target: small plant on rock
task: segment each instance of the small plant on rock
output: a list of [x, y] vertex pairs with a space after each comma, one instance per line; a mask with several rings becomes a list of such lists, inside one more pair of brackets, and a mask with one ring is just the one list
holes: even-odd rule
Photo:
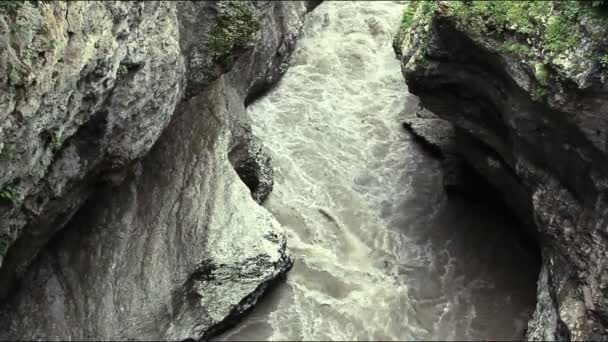
[[606, 54], [600, 57], [599, 56], [599, 61], [601, 65], [605, 68], [608, 68], [608, 54]]
[[251, 42], [254, 35], [259, 29], [260, 25], [250, 7], [248, 7], [247, 2], [232, 1], [222, 3], [224, 8], [217, 18], [209, 33], [208, 47], [215, 61], [225, 64], [229, 64], [233, 61], [235, 53], [247, 47]]
[[5, 144], [0, 151], [0, 161], [8, 161], [12, 159], [14, 157], [15, 153], [15, 149], [14, 145], [10, 144]]
[[49, 50], [54, 50], [58, 48], [59, 48], [59, 42], [57, 40], [53, 39], [48, 42], [48, 46]]
[[532, 100], [538, 102], [543, 99], [546, 94], [546, 90], [545, 89], [541, 87], [538, 87], [531, 91], [531, 96]]
[[50, 144], [51, 148], [53, 151], [59, 151], [62, 145], [62, 140], [61, 142], [62, 135], [60, 130], [55, 130], [51, 135], [51, 140]]
[[500, 51], [503, 52], [513, 53], [522, 55], [526, 56], [532, 54], [530, 46], [527, 45], [522, 43], [516, 42], [504, 42], [500, 47]]
[[407, 30], [411, 25], [417, 8], [417, 2], [410, 2], [404, 9], [402, 13], [401, 21], [400, 26], [400, 30], [403, 31]]
[[121, 77], [125, 76], [128, 72], [129, 71], [128, 67], [124, 64], [121, 63], [118, 68], [117, 71], [117, 77]]
[[549, 73], [547, 67], [544, 63], [538, 62], [534, 64], [534, 73], [537, 80], [543, 85], [547, 85], [549, 76]]
[[17, 201], [19, 194], [20, 190], [19, 190], [18, 186], [12, 184], [8, 184], [6, 185], [0, 189], [0, 200], [11, 202], [13, 203]]

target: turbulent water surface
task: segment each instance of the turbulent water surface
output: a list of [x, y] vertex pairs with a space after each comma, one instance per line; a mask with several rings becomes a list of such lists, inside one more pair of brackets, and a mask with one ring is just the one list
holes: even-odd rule
[[408, 93], [391, 46], [392, 36], [404, 5], [397, 2], [325, 2], [310, 15], [288, 72], [275, 90], [249, 107], [256, 131], [272, 152], [276, 176], [275, 190], [265, 205], [286, 228], [291, 252], [296, 262], [285, 283], [272, 290], [240, 325], [219, 338], [226, 340], [259, 339], [287, 340], [300, 339], [345, 340], [362, 339], [520, 339], [533, 307], [535, 294], [536, 257], [519, 245], [513, 232], [517, 227], [504, 223], [503, 218], [483, 207], [447, 198], [443, 195], [437, 162], [424, 154], [400, 126], [403, 112], [414, 108], [416, 99]]

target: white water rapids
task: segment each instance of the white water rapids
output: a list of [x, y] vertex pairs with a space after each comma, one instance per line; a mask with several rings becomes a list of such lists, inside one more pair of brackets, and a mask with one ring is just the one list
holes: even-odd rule
[[224, 340], [298, 340], [519, 339], [535, 304], [536, 257], [521, 246], [514, 232], [517, 228], [483, 206], [448, 198], [443, 193], [438, 163], [420, 150], [401, 126], [403, 112], [414, 108], [417, 100], [408, 92], [391, 45], [404, 4], [397, 2], [325, 2], [310, 14], [286, 75], [273, 91], [249, 107], [248, 111], [254, 122], [254, 131], [271, 151], [275, 170], [275, 188], [265, 206], [287, 230], [289, 248], [296, 262], [286, 282], [273, 289], [237, 327], [219, 337]]

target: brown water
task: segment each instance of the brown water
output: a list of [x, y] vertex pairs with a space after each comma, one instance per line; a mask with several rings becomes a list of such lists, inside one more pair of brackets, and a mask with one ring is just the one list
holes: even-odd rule
[[275, 189], [266, 205], [288, 232], [289, 248], [296, 261], [286, 283], [273, 290], [239, 326], [221, 336], [222, 340], [289, 340], [520, 339], [534, 305], [538, 261], [535, 255], [521, 246], [516, 236], [517, 227], [486, 207], [446, 197], [442, 190], [438, 162], [424, 154], [401, 127], [402, 113], [414, 107], [416, 99], [408, 93], [391, 46], [392, 34], [398, 23], [403, 4], [398, 2], [325, 2], [310, 15], [288, 72], [276, 89], [249, 107], [256, 131], [272, 152], [276, 176]]

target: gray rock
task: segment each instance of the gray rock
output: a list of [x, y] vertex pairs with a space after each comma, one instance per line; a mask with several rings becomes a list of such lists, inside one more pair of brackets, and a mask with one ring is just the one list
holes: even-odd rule
[[[439, 117], [426, 109], [419, 109], [411, 112], [406, 111], [403, 124], [404, 128], [412, 134], [418, 143], [432, 155], [441, 161], [442, 180], [443, 186], [448, 194], [456, 194], [474, 201], [482, 201], [500, 207], [504, 207], [504, 201], [494, 186], [481, 177], [474, 167], [472, 167], [460, 151], [465, 143], [459, 136], [467, 133], [456, 130], [450, 122]], [[468, 149], [475, 149], [474, 142]], [[469, 140], [468, 144], [473, 143]]]
[[[286, 250], [286, 238], [278, 222], [255, 201], [230, 162], [229, 152], [236, 151], [260, 184], [252, 196], [260, 201], [272, 187], [272, 170], [249, 126], [243, 103], [259, 89], [271, 86], [282, 74], [302, 24], [306, 3], [260, 1], [253, 3], [179, 2], [55, 2], [23, 3], [14, 14], [0, 13], [1, 44], [10, 48], [0, 50], [3, 83], [0, 87], [1, 139], [4, 158], [0, 163], [0, 184], [20, 189], [11, 201], [3, 201], [0, 211], [2, 259], [0, 291], [4, 300], [0, 308], [0, 339], [205, 339], [227, 327], [254, 304], [264, 291], [291, 268], [292, 262]], [[233, 17], [236, 6], [250, 14], [260, 27], [245, 46], [230, 45], [225, 52], [230, 62], [219, 63], [208, 41], [219, 16]], [[23, 23], [24, 31], [8, 34], [7, 26]]]
[[422, 145], [434, 155], [438, 157], [444, 158], [449, 152], [454, 150], [454, 130], [452, 124], [445, 120], [426, 110], [422, 109], [412, 114], [406, 116], [403, 125], [407, 130], [413, 134]]
[[[534, 316], [529, 323], [527, 338], [537, 340], [608, 340], [608, 236], [606, 229], [608, 210], [606, 199], [608, 164], [606, 145], [608, 103], [607, 70], [581, 60], [580, 67], [585, 68], [584, 83], [571, 66], [558, 64], [554, 67], [562, 71], [561, 75], [551, 75], [544, 97], [538, 98], [534, 91], [540, 84], [531, 58], [518, 58], [499, 49], [501, 36], [480, 36], [457, 24], [454, 17], [446, 14], [448, 8], [444, 5], [428, 16], [429, 20], [400, 37], [399, 50], [402, 55], [402, 67], [410, 92], [418, 96], [426, 108], [453, 124], [456, 129], [457, 150], [475, 170], [497, 188], [513, 211], [529, 228], [529, 233], [535, 236], [542, 252], [543, 266], [538, 285], [538, 302]], [[598, 48], [584, 38], [572, 52], [581, 55]]]
[[2, 148], [0, 166], [0, 188], [13, 187], [17, 190], [13, 201], [6, 201], [0, 210], [0, 233], [11, 247], [0, 256], [0, 298], [4, 295], [52, 236], [65, 224], [91, 193], [94, 183], [104, 172], [124, 167], [147, 152], [169, 122], [179, 98], [185, 62], [179, 51], [177, 20], [174, 5], [163, 2], [146, 3], [136, 2], [41, 2], [36, 6], [31, 2], [21, 2], [17, 12], [0, 15], [0, 25], [4, 30], [0, 37], [0, 69], [0, 116]]
[[271, 163], [271, 157], [262, 144], [261, 141], [250, 133], [246, 135], [251, 138], [242, 142], [229, 152], [229, 158], [234, 168], [241, 179], [251, 191], [251, 195], [257, 203], [262, 204], [272, 190], [274, 182], [273, 176], [274, 172]]

